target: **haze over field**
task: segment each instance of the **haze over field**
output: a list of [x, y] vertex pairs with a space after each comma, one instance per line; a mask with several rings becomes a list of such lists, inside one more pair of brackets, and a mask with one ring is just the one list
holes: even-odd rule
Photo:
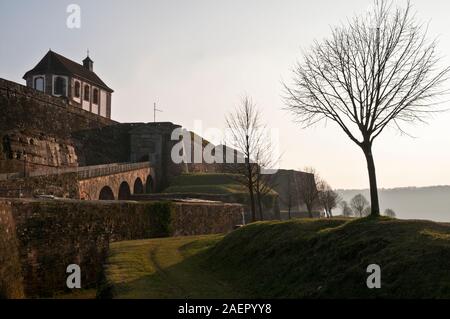
[[[450, 186], [433, 186], [429, 187], [411, 187], [403, 188], [379, 189], [380, 205], [382, 212], [387, 208], [393, 209], [396, 213], [398, 218], [405, 219], [424, 219], [445, 222], [450, 222]], [[369, 199], [369, 189], [363, 189], [361, 190], [338, 190], [338, 192], [348, 203], [356, 195], [360, 193]], [[335, 211], [340, 213], [339, 208]]]

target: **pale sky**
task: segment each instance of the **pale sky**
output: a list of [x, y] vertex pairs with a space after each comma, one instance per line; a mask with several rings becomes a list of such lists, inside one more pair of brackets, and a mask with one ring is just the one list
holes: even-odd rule
[[[297, 60], [302, 59], [302, 49], [308, 49], [314, 39], [322, 39], [330, 35], [330, 26], [344, 21], [355, 13], [362, 13], [372, 4], [372, 0], [353, 0], [343, 1], [321, 0], [221, 1], [209, 0], [113, 1], [109, 0], [81, 1], [42, 0], [28, 1], [10, 1], [0, 0], [0, 77], [21, 83], [23, 74], [34, 66], [50, 49], [80, 63], [89, 48], [96, 73], [113, 89], [112, 118], [121, 122], [153, 122], [153, 101], [165, 111], [156, 118], [161, 121], [171, 121], [192, 130], [196, 120], [201, 120], [204, 128], [223, 128], [225, 115], [233, 109], [243, 94], [250, 95], [262, 111], [269, 126], [280, 131], [280, 148], [283, 154], [281, 167], [297, 169], [313, 165], [334, 188], [368, 188], [368, 182], [364, 155], [335, 125], [323, 123], [309, 129], [301, 129], [293, 121], [292, 115], [283, 110], [281, 82], [291, 80], [291, 70]], [[379, 187], [421, 186], [450, 184], [450, 111], [431, 120], [428, 125], [417, 125], [408, 131], [417, 138], [401, 136], [394, 130], [387, 131], [375, 142], [374, 151]], [[440, 38], [439, 51], [446, 56], [444, 62], [450, 65], [450, 2], [446, 0], [412, 0], [420, 21], [431, 22], [428, 35]], [[81, 6], [81, 29], [66, 28], [66, 8], [71, 2]]]

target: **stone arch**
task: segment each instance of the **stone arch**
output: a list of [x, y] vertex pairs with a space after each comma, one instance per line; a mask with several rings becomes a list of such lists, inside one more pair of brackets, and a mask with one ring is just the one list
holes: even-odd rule
[[145, 193], [153, 193], [154, 191], [154, 184], [153, 177], [150, 175], [148, 175], [146, 181]]
[[143, 194], [144, 192], [144, 188], [143, 183], [140, 177], [139, 177], [135, 179], [133, 190], [133, 194]]
[[121, 183], [119, 188], [118, 199], [121, 200], [127, 200], [130, 198], [131, 194], [131, 192], [129, 184], [125, 181]]
[[99, 200], [113, 200], [115, 199], [114, 194], [112, 190], [109, 186], [105, 186], [100, 190]]

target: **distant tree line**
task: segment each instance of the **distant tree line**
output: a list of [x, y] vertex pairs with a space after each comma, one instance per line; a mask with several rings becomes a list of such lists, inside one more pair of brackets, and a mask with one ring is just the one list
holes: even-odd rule
[[[304, 203], [310, 218], [313, 218], [313, 211], [317, 210], [323, 212], [324, 217], [333, 218], [333, 210], [338, 207], [341, 209], [343, 217], [357, 217], [361, 218], [371, 215], [371, 207], [369, 202], [362, 194], [358, 194], [351, 199], [350, 203], [342, 199], [342, 198], [317, 172], [314, 168], [308, 167], [304, 169], [310, 178], [305, 177], [296, 182], [300, 185], [297, 189], [299, 192], [299, 200]], [[396, 214], [394, 210], [389, 208], [385, 210], [383, 215], [388, 217], [395, 218]], [[288, 199], [290, 199], [296, 194], [288, 194]], [[294, 187], [288, 187], [288, 193]], [[290, 207], [288, 204], [289, 212], [289, 219], [290, 217]]]
[[[346, 217], [368, 217], [371, 213], [371, 207], [369, 201], [361, 194], [357, 194], [350, 200], [350, 204], [343, 200], [339, 204], [342, 211], [342, 215]], [[392, 209], [389, 208], [384, 211], [383, 215], [388, 217], [395, 218], [397, 213]]]

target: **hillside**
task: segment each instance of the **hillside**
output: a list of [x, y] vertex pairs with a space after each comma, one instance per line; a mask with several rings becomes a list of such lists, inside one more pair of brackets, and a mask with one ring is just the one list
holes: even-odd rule
[[[450, 221], [450, 186], [433, 186], [429, 187], [409, 187], [405, 188], [379, 189], [380, 205], [382, 210], [389, 208], [393, 209], [397, 213], [397, 217], [407, 219], [424, 219], [447, 222]], [[369, 200], [369, 190], [366, 189], [362, 190], [337, 190], [345, 200], [350, 201], [352, 197], [361, 192]]]
[[[114, 243], [107, 267], [107, 279], [116, 298], [142, 297], [153, 298], [336, 298], [450, 298], [450, 225], [424, 221], [406, 221], [384, 218], [374, 219], [295, 220], [284, 222], [266, 222], [251, 224], [224, 236], [207, 236], [157, 239], [144, 241]], [[369, 290], [366, 285], [366, 266], [374, 263], [381, 266], [382, 289]]]
[[[189, 173], [176, 176], [167, 188], [163, 190], [163, 193], [170, 194], [181, 197], [211, 200], [232, 203], [239, 203], [249, 207], [250, 199], [246, 187], [238, 180], [243, 178], [236, 174], [224, 173]], [[280, 213], [278, 203], [278, 194], [272, 190], [262, 196], [262, 203], [263, 217], [267, 220], [280, 219]], [[249, 209], [245, 209], [245, 220], [249, 221], [252, 218]]]
[[244, 193], [246, 192], [245, 187], [236, 180], [236, 174], [214, 173], [196, 173], [194, 174], [183, 174], [176, 177], [172, 180], [170, 186], [163, 191], [166, 193], [195, 193], [218, 194]]

